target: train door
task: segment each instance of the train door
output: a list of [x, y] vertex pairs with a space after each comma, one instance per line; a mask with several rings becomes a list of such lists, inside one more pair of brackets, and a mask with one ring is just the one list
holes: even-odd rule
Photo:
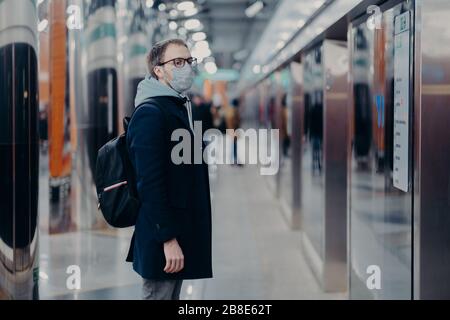
[[325, 292], [331, 292], [346, 291], [347, 287], [346, 275], [347, 263], [346, 208], [347, 160], [346, 145], [347, 139], [346, 135], [348, 119], [347, 112], [348, 88], [348, 55], [347, 44], [343, 42], [325, 39], [321, 44], [307, 52], [302, 56], [304, 91], [303, 126], [301, 142], [300, 168], [301, 212], [303, 235], [302, 245], [309, 263]]
[[350, 139], [351, 147], [349, 165], [349, 277], [350, 299], [410, 299], [412, 295], [412, 196], [413, 192], [412, 165], [412, 96], [413, 36], [414, 18], [412, 2], [403, 2], [392, 7], [388, 1], [378, 15], [367, 20], [367, 16], [353, 22], [349, 31], [349, 38], [351, 54], [351, 68]]

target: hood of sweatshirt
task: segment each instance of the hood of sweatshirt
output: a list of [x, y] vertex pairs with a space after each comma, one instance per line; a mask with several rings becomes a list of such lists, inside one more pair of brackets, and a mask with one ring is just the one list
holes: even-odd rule
[[[160, 82], [156, 79], [147, 74], [143, 80], [138, 84], [137, 91], [134, 103], [136, 107], [143, 103], [146, 99], [162, 96], [171, 96], [176, 97], [182, 99], [187, 98], [176, 91], [167, 85]], [[189, 99], [187, 99], [185, 106], [188, 112], [189, 122], [191, 128], [193, 131], [192, 118], [192, 109], [191, 104]]]
[[160, 96], [171, 96], [180, 98], [184, 97], [176, 91], [170, 87], [160, 82], [154, 78], [149, 75], [145, 75], [147, 76], [138, 84], [137, 91], [135, 99], [135, 107], [136, 107], [148, 99]]

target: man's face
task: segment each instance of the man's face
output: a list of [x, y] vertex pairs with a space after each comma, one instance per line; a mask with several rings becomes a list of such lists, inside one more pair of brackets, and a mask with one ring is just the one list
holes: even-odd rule
[[[171, 60], [177, 58], [182, 58], [186, 59], [191, 57], [190, 51], [185, 46], [176, 44], [170, 44], [166, 49], [163, 58], [161, 62], [163, 63]], [[161, 82], [168, 84], [168, 82], [173, 80], [173, 70], [175, 66], [173, 61], [169, 62], [164, 64], [165, 65], [155, 67], [155, 72]]]

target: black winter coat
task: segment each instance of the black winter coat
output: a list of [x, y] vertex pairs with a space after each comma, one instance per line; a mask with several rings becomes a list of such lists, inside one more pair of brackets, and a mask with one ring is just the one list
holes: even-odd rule
[[[127, 135], [127, 144], [130, 156], [137, 178], [137, 188], [141, 205], [127, 261], [133, 261], [133, 269], [145, 279], [195, 279], [212, 277], [211, 234], [211, 210], [209, 181], [207, 163], [194, 164], [194, 136], [189, 126], [187, 111], [181, 98], [166, 96], [161, 96], [142, 104], [136, 111], [129, 125]], [[172, 148], [182, 140], [171, 141], [172, 132], [179, 128], [187, 129], [191, 138], [191, 163], [174, 164], [171, 159]], [[166, 262], [162, 243], [175, 237], [184, 253], [184, 269], [177, 273], [168, 274], [163, 271]], [[156, 107], [155, 102], [161, 107]]]

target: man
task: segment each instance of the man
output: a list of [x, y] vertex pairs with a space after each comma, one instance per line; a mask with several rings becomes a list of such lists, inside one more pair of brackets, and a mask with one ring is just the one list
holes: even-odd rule
[[233, 139], [232, 146], [232, 165], [238, 164], [236, 165], [242, 166], [242, 163], [239, 162], [238, 155], [238, 140], [239, 136], [237, 135], [236, 130], [240, 128], [240, 124], [239, 103], [239, 99], [235, 98], [232, 101], [231, 106], [227, 106], [226, 118], [227, 128], [233, 130], [232, 139]]
[[200, 95], [195, 93], [192, 97], [193, 111], [192, 109], [193, 119], [195, 121], [200, 121], [202, 125], [202, 134], [203, 134], [208, 130], [212, 128], [213, 128], [212, 121], [211, 107], [211, 103], [206, 102], [204, 98]]
[[181, 142], [171, 140], [172, 131], [182, 129], [189, 133], [193, 145], [193, 133], [192, 114], [189, 100], [183, 94], [192, 86], [196, 59], [192, 57], [185, 43], [178, 39], [170, 39], [156, 44], [150, 51], [147, 61], [150, 74], [139, 83], [135, 100], [136, 109], [128, 128], [127, 137], [127, 144], [131, 159], [137, 178], [137, 188], [141, 205], [129, 254], [128, 261], [133, 261], [133, 269], [143, 277], [143, 298], [152, 300], [167, 299], [179, 299], [183, 279], [212, 278], [211, 247], [211, 212], [208, 170], [206, 163], [194, 164], [194, 150], [191, 146], [191, 162], [176, 164], [171, 159], [172, 148]]

